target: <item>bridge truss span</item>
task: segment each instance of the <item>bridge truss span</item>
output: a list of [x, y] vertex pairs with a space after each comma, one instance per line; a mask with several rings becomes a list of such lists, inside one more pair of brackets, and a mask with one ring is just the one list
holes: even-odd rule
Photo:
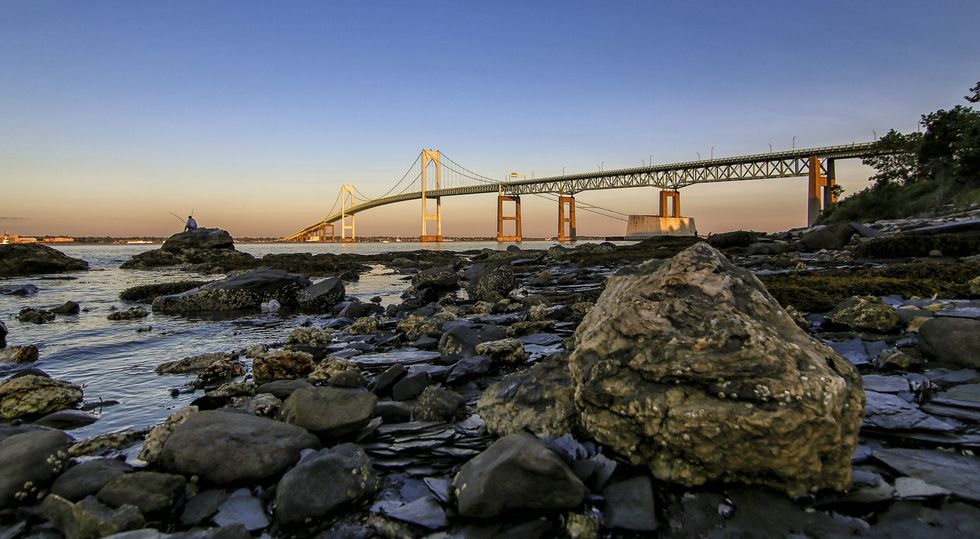
[[[358, 192], [357, 204], [329, 214], [322, 220], [282, 239], [282, 241], [306, 241], [319, 233], [325, 239], [327, 227], [342, 218], [377, 207], [412, 200], [426, 199], [439, 201], [442, 197], [492, 193], [508, 197], [519, 197], [523, 195], [554, 195], [569, 197], [588, 191], [645, 187], [654, 187], [675, 192], [684, 187], [704, 183], [809, 177], [810, 214], [807, 219], [812, 223], [822, 206], [833, 200], [834, 162], [838, 159], [861, 158], [883, 153], [876, 143], [858, 143], [848, 145], [795, 149], [787, 151], [591, 172], [531, 179], [526, 178], [501, 181], [474, 173], [442, 154], [436, 165], [443, 167], [434, 189], [421, 183], [426, 181], [425, 168], [421, 169], [413, 182], [406, 184], [419, 160], [385, 196], [369, 200]], [[422, 150], [421, 156], [438, 154], [438, 150]], [[404, 188], [398, 194], [389, 194], [403, 184]]]

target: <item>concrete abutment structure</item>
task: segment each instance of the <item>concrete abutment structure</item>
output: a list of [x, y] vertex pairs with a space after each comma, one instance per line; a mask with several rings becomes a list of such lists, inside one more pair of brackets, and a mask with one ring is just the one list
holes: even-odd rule
[[821, 165], [821, 160], [818, 156], [814, 155], [809, 157], [807, 200], [807, 226], [814, 226], [822, 210], [826, 210], [837, 201], [835, 189], [836, 183], [835, 160], [831, 158], [824, 159], [826, 175]]

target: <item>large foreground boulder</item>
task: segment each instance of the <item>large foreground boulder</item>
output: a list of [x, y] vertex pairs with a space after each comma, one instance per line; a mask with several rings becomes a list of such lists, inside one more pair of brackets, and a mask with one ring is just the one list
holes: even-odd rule
[[463, 516], [487, 518], [510, 513], [514, 510], [558, 510], [574, 508], [582, 502], [585, 494], [585, 487], [559, 456], [544, 443], [527, 433], [507, 435], [493, 443], [482, 453], [465, 464], [456, 477], [454, 482], [459, 514]]
[[152, 307], [155, 312], [172, 313], [189, 313], [249, 310], [258, 310], [264, 302], [275, 300], [284, 306], [295, 306], [297, 302], [297, 293], [311, 284], [305, 277], [290, 274], [282, 270], [255, 270], [212, 282], [180, 294], [160, 296], [153, 300]]
[[58, 273], [87, 270], [89, 266], [88, 262], [80, 259], [70, 257], [58, 250], [41, 244], [9, 244], [0, 246], [0, 277], [24, 276], [48, 273]]
[[301, 449], [320, 447], [319, 439], [302, 428], [270, 419], [228, 411], [202, 411], [190, 415], [185, 422], [176, 427], [163, 446], [160, 460], [166, 469], [186, 475], [197, 475], [208, 482], [220, 485], [252, 485], [277, 478], [299, 460]]
[[597, 304], [578, 327], [570, 362], [582, 424], [597, 440], [648, 466], [657, 478], [694, 486], [710, 480], [735, 481], [768, 485], [794, 495], [820, 488], [843, 490], [850, 486], [851, 462], [863, 416], [865, 400], [860, 377], [853, 366], [799, 328], [751, 272], [736, 267], [709, 245], [702, 243], [686, 249], [671, 260], [646, 262], [629, 274], [611, 277]]
[[181, 253], [193, 249], [234, 249], [234, 242], [232, 236], [227, 231], [216, 228], [198, 228], [194, 230], [190, 230], [175, 234], [168, 238], [161, 247], [162, 251], [173, 253]]

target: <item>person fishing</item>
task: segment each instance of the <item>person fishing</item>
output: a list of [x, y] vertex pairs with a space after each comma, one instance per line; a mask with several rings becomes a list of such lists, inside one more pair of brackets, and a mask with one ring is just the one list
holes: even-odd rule
[[186, 222], [184, 231], [192, 231], [197, 229], [198, 225], [196, 221], [192, 216], [188, 216]]

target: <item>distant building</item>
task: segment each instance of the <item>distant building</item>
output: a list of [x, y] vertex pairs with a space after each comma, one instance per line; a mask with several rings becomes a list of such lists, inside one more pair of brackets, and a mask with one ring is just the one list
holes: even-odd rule
[[75, 241], [74, 237], [64, 236], [57, 236], [53, 237], [49, 236], [45, 236], [41, 241], [43, 243], [74, 243]]
[[29, 244], [38, 243], [38, 239], [35, 237], [24, 236], [20, 236], [16, 234], [7, 234], [5, 233], [2, 240], [2, 244]]

